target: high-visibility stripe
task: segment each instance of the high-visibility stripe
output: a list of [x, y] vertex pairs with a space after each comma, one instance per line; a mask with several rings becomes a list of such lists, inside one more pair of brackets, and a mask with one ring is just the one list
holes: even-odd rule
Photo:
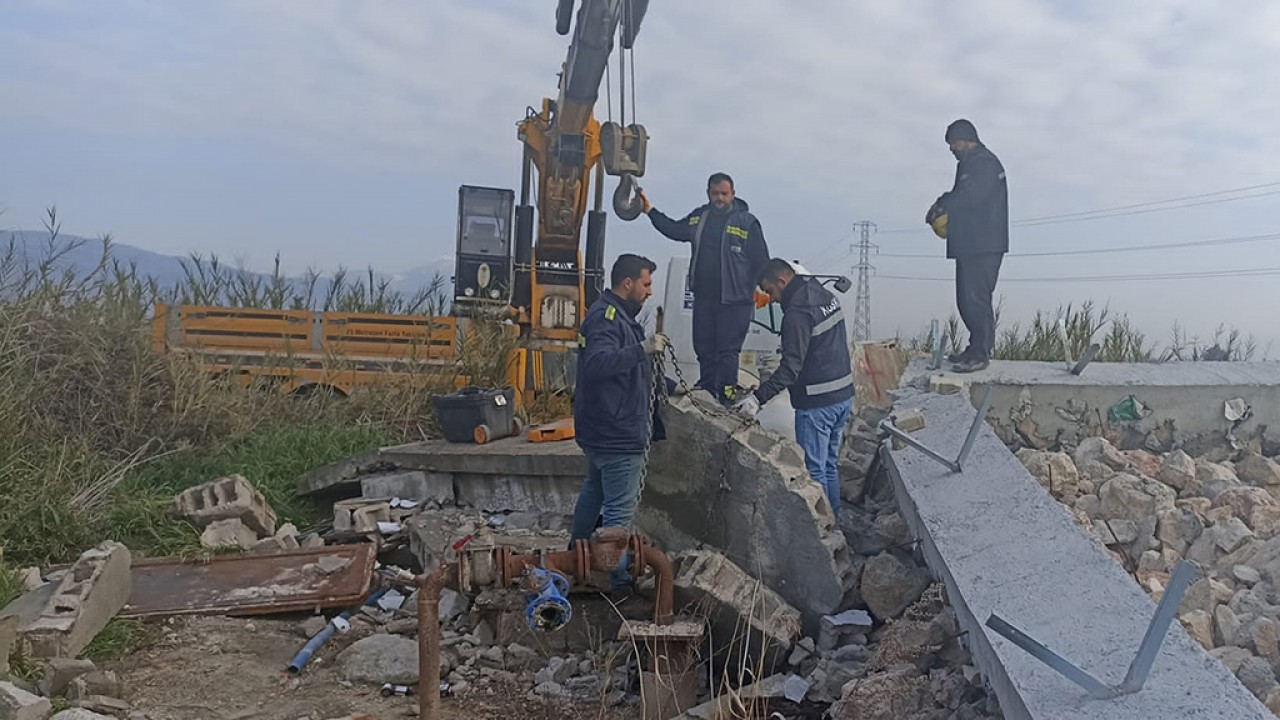
[[606, 319], [612, 321], [616, 318], [617, 310], [616, 306], [610, 305], [606, 308], [604, 315], [605, 314]]
[[842, 310], [837, 310], [833, 314], [817, 324], [812, 328], [811, 336], [815, 337], [824, 333], [836, 326], [839, 323], [843, 322], [843, 314]]
[[688, 224], [691, 225], [696, 225], [700, 223], [701, 216], [694, 216], [689, 219]]
[[748, 231], [743, 228], [731, 225], [726, 227], [725, 233], [736, 236], [745, 240], [748, 239]]
[[806, 386], [805, 391], [807, 395], [812, 396], [820, 395], [840, 390], [853, 384], [854, 380], [852, 373], [836, 380]]

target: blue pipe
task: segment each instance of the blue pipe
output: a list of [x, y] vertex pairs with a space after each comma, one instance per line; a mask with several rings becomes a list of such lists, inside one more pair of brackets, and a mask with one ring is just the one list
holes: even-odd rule
[[[332, 636], [337, 631], [332, 619], [323, 630], [310, 639], [291, 661], [287, 667], [288, 672], [293, 675], [299, 674], [309, 662], [313, 656]], [[378, 601], [387, 591], [383, 589], [374, 592], [365, 601], [364, 606], [368, 607], [376, 605]], [[350, 616], [350, 610], [345, 610], [334, 619], [348, 620]]]

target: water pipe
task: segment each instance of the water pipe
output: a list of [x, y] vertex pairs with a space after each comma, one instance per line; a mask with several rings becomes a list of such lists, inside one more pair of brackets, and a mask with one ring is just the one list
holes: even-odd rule
[[[326, 627], [309, 640], [291, 661], [287, 667], [288, 674], [297, 675], [307, 665], [313, 656], [333, 635], [337, 631], [338, 625], [346, 623], [350, 616], [350, 610], [345, 610], [326, 625]], [[367, 607], [376, 605], [379, 599], [387, 592], [383, 589], [373, 592], [366, 600], [363, 606]]]

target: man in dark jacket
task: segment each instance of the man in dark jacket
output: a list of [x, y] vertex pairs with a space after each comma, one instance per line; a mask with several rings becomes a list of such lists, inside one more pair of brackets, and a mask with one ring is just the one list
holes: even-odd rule
[[955, 260], [957, 309], [970, 335], [968, 349], [949, 358], [957, 372], [971, 372], [987, 368], [995, 343], [995, 317], [993, 296], [1004, 254], [1008, 252], [1008, 201], [1005, 171], [999, 159], [980, 141], [975, 127], [967, 120], [959, 119], [947, 127], [945, 139], [958, 162], [953, 189], [939, 197], [926, 219], [927, 223], [940, 212], [946, 213], [947, 257]]
[[694, 296], [692, 326], [694, 350], [699, 366], [698, 386], [727, 402], [733, 399], [737, 384], [741, 350], [754, 314], [754, 289], [759, 272], [770, 255], [759, 223], [744, 200], [736, 197], [732, 178], [724, 173], [715, 173], [708, 178], [707, 192], [708, 202], [677, 221], [654, 209], [641, 192], [643, 207], [655, 229], [674, 241], [692, 243], [692, 253], [686, 287]]
[[753, 392], [735, 405], [735, 410], [748, 417], [754, 417], [763, 405], [785, 389], [789, 391], [791, 403], [795, 410], [795, 436], [805, 453], [805, 463], [811, 477], [823, 487], [835, 516], [839, 516], [841, 497], [837, 467], [843, 429], [851, 414], [854, 383], [847, 333], [840, 301], [815, 278], [797, 275], [785, 260], [775, 258], [768, 261], [760, 274], [760, 288], [783, 307], [781, 361], [778, 369]]
[[661, 427], [652, 403], [653, 373], [652, 356], [666, 350], [667, 338], [660, 334], [647, 338], [636, 317], [652, 290], [652, 274], [657, 267], [650, 259], [625, 253], [615, 261], [611, 273], [611, 289], [605, 291], [587, 312], [580, 329], [574, 411], [576, 441], [586, 454], [587, 470], [574, 513], [572, 536], [574, 540], [590, 538], [602, 514], [602, 527], [629, 527], [636, 511], [641, 473], [651, 439], [661, 439]]

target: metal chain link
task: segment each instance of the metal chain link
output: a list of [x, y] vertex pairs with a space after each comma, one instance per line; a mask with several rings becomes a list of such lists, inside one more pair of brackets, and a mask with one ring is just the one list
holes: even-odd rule
[[[637, 504], [642, 496], [646, 481], [652, 442], [655, 409], [660, 403], [669, 402], [666, 380], [665, 365], [668, 360], [675, 375], [677, 386], [699, 412], [708, 417], [737, 416], [734, 412], [718, 404], [709, 405], [694, 395], [683, 374], [673, 346], [668, 344], [663, 352], [652, 356], [652, 381], [649, 395], [646, 443], [637, 494]], [[724, 443], [724, 456], [719, 473], [716, 499], [711, 503], [702, 536], [699, 540], [699, 548], [706, 546], [706, 538], [723, 495], [731, 490], [727, 477], [731, 456], [732, 444], [737, 433], [756, 423], [755, 418], [741, 417], [738, 425], [730, 430]]]

